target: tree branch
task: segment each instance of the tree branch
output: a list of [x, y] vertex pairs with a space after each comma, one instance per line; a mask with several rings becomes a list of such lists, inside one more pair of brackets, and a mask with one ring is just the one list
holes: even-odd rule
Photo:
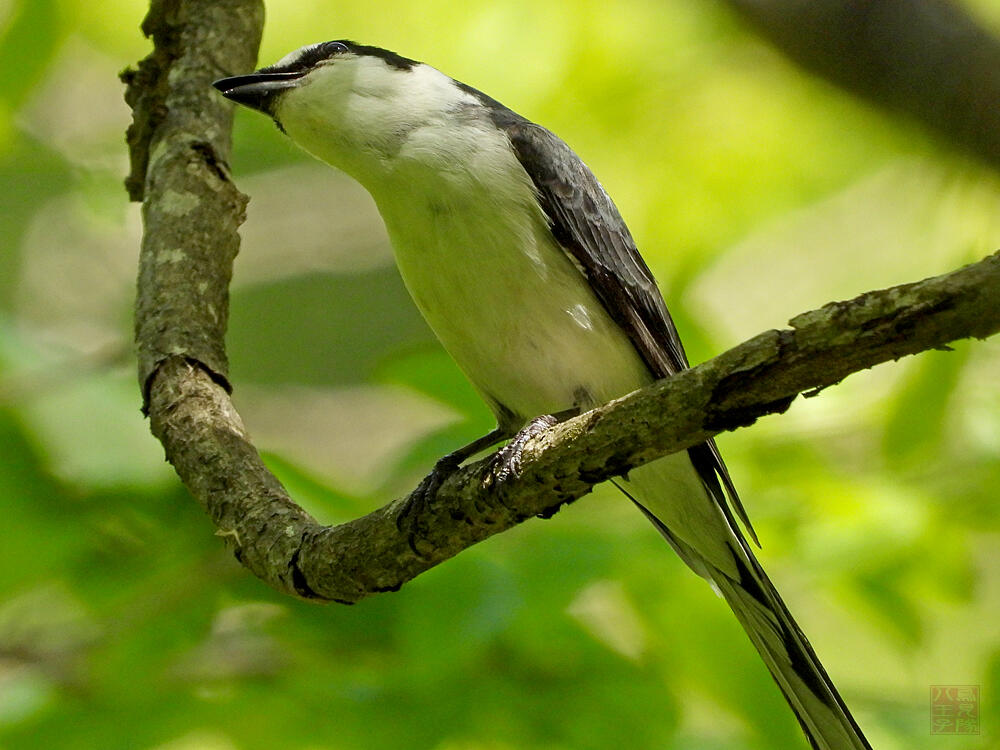
[[[400, 500], [352, 522], [333, 527], [321, 526], [293, 502], [261, 460], [229, 398], [223, 340], [231, 264], [238, 245], [237, 229], [246, 199], [231, 184], [226, 166], [231, 113], [208, 86], [211, 78], [252, 68], [263, 15], [258, 0], [161, 0], [154, 3], [144, 26], [169, 53], [156, 52], [127, 77], [136, 123], [130, 134], [134, 168], [132, 186], [142, 184], [145, 224], [136, 307], [139, 374], [152, 429], [185, 485], [203, 506], [238, 559], [263, 580], [282, 591], [315, 600], [353, 602], [373, 593], [391, 590], [469, 546], [533, 516], [545, 516], [590, 491], [595, 484], [641, 464], [705, 440], [723, 430], [750, 424], [763, 414], [783, 412], [798, 393], [822, 389], [861, 369], [967, 337], [986, 337], [1000, 330], [1000, 254], [946, 275], [865, 295], [795, 317], [790, 329], [767, 332], [706, 363], [557, 426], [526, 446], [521, 478], [486, 488], [484, 462], [465, 468], [445, 482], [435, 500], [417, 522], [414, 551], [396, 525]], [[234, 60], [232, 69], [214, 61]]]
[[322, 526], [295, 505], [261, 462], [223, 388], [188, 358], [173, 355], [159, 368], [151, 390], [150, 412], [153, 430], [186, 485], [207, 510], [239, 560], [270, 585], [306, 598], [352, 603], [370, 594], [396, 589], [415, 576], [473, 544], [536, 515], [546, 516], [592, 489], [593, 485], [658, 457], [687, 448], [725, 430], [748, 425], [764, 414], [784, 412], [798, 393], [814, 393], [861, 369], [968, 337], [984, 338], [1000, 330], [1000, 257], [999, 253], [950, 274], [867, 294], [796, 316], [789, 329], [768, 331], [703, 364], [550, 429], [526, 447], [521, 478], [500, 486], [484, 487], [486, 461], [465, 468], [444, 483], [435, 501], [419, 519], [415, 554], [395, 523], [402, 504], [398, 501], [354, 521], [334, 527]]
[[154, 0], [141, 28], [154, 42], [154, 51], [134, 69], [123, 72], [127, 102], [133, 109], [133, 122], [127, 134], [133, 170], [125, 182], [132, 200], [143, 200], [144, 232], [140, 256], [136, 318], [139, 376], [146, 404], [152, 375], [169, 356], [183, 356], [197, 363], [229, 391], [224, 337], [228, 318], [228, 285], [239, 244], [238, 228], [243, 221], [247, 199], [231, 182], [228, 171], [233, 110], [231, 105], [216, 94], [210, 83], [219, 77], [248, 72], [254, 68], [263, 27], [264, 11], [261, 0]]
[[1000, 41], [975, 21], [958, 3], [942, 0], [724, 0], [759, 33], [799, 65], [880, 106], [908, 114], [946, 140], [1000, 169]]

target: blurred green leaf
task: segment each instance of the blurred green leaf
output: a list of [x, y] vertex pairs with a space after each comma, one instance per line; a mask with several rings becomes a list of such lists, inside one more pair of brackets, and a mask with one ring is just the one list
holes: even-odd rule
[[[19, 587], [32, 584], [51, 571], [63, 570], [69, 561], [90, 543], [75, 527], [62, 522], [66, 515], [71, 516], [80, 511], [77, 501], [68, 497], [63, 488], [43, 471], [36, 449], [18, 418], [8, 409], [0, 409], [0, 445], [3, 451], [3, 469], [0, 473], [0, 497], [4, 498], [4, 543], [0, 545], [0, 592], [10, 593]], [[43, 533], [47, 543], [39, 544], [38, 535]], [[32, 567], [24, 567], [27, 560], [32, 560]]]
[[0, 205], [0, 234], [4, 239], [4, 252], [0, 252], [0, 310], [13, 314], [12, 304], [22, 265], [19, 243], [34, 214], [46, 200], [61, 193], [73, 184], [72, 169], [65, 159], [28, 136], [15, 131], [7, 144], [0, 140], [0, 184], [17, 185], [19, 189], [7, 193]]
[[409, 675], [413, 681], [411, 688], [432, 687], [439, 681], [449, 681], [458, 678], [480, 657], [483, 647], [505, 631], [524, 603], [508, 571], [480, 553], [472, 553], [462, 566], [442, 566], [415, 586], [422, 595], [408, 596], [396, 624], [396, 641], [403, 657], [419, 669]]
[[315, 274], [290, 278], [264, 285], [234, 290], [228, 340], [233, 377], [238, 381], [259, 383], [344, 384], [366, 381], [388, 352], [433, 339], [432, 335], [410, 300], [394, 267], [348, 275]]
[[875, 569], [869, 569], [855, 580], [855, 591], [882, 621], [884, 627], [906, 643], [911, 648], [920, 643], [923, 635], [923, 626], [915, 603], [909, 593], [905, 588], [906, 576], [900, 577], [900, 572], [907, 572], [908, 565], [894, 563]]
[[300, 467], [280, 456], [272, 453], [263, 453], [262, 457], [269, 469], [280, 481], [294, 501], [322, 522], [331, 523], [335, 519], [345, 521], [361, 514], [363, 507], [358, 500], [337, 490]]
[[17, 109], [29, 96], [44, 74], [62, 40], [61, 17], [57, 0], [21, 0], [15, 4], [13, 20], [0, 35], [0, 99], [11, 110]]
[[400, 349], [382, 360], [373, 376], [375, 381], [408, 386], [449, 406], [468, 418], [479, 418], [486, 410], [483, 401], [464, 374], [440, 346], [436, 345]]
[[405, 386], [424, 394], [454, 409], [461, 417], [458, 421], [430, 433], [415, 442], [387, 474], [381, 492], [390, 495], [414, 489], [409, 483], [426, 474], [438, 459], [486, 434], [495, 427], [495, 420], [481, 398], [455, 363], [438, 345], [400, 350], [393, 355], [383, 359], [373, 377], [377, 382]]
[[911, 368], [909, 377], [899, 385], [889, 406], [883, 438], [883, 451], [890, 460], [897, 462], [924, 460], [932, 460], [935, 453], [940, 453], [942, 441], [949, 423], [949, 405], [952, 393], [958, 383], [969, 353], [969, 345], [960, 341], [951, 352], [928, 352], [921, 355], [918, 366]]

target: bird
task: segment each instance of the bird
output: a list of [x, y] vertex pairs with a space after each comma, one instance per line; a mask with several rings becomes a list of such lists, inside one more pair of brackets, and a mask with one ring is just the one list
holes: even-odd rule
[[[440, 459], [421, 487], [429, 494], [466, 459], [505, 440], [499, 473], [517, 473], [519, 450], [529, 438], [565, 417], [583, 412], [689, 367], [688, 359], [661, 292], [615, 204], [587, 166], [562, 139], [480, 91], [425, 64], [384, 49], [345, 39], [307, 45], [254, 73], [224, 78], [212, 83], [225, 98], [265, 114], [299, 147], [359, 182], [373, 197], [387, 230], [402, 279], [424, 319], [496, 417], [497, 429]], [[708, 581], [732, 609], [787, 701], [812, 747], [818, 750], [871, 750], [868, 742], [810, 644], [756, 558], [748, 538], [758, 541], [714, 440], [632, 469], [615, 483], [694, 572]]]

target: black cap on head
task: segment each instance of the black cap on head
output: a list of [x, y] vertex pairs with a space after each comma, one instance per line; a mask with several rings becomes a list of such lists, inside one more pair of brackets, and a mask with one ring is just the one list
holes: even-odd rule
[[392, 67], [402, 70], [408, 70], [419, 63], [382, 48], [360, 44], [347, 40], [334, 40], [306, 46], [293, 53], [278, 63], [260, 69], [257, 73], [290, 73], [294, 72], [305, 73], [327, 60], [335, 60], [336, 56], [352, 54], [361, 57], [376, 57]]
[[252, 74], [219, 79], [212, 84], [227, 98], [248, 107], [273, 116], [274, 100], [283, 92], [296, 87], [296, 81], [309, 73], [320, 64], [341, 55], [349, 55], [373, 57], [380, 59], [393, 68], [407, 71], [419, 63], [382, 48], [357, 44], [346, 40], [337, 40], [310, 45], [302, 48], [275, 64], [262, 68]]

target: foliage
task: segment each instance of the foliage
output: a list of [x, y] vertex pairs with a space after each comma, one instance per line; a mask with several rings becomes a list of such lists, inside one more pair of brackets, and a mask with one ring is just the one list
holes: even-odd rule
[[[483, 543], [396, 593], [351, 607], [316, 607], [274, 595], [227, 557], [205, 518], [170, 473], [143, 422], [129, 357], [130, 309], [139, 227], [137, 207], [125, 205], [123, 133], [128, 117], [114, 73], [148, 50], [137, 29], [145, 8], [135, 0], [90, 4], [52, 0], [13, 0], [0, 4], [0, 172], [7, 187], [0, 209], [0, 483], [5, 529], [0, 550], [0, 748], [357, 749], [499, 750], [531, 749], [802, 747], [794, 720], [729, 612], [614, 492], [602, 490], [557, 514]], [[956, 158], [914, 129], [797, 72], [714, 5], [691, 1], [453, 3], [382, 4], [270, 3], [263, 62], [319, 38], [355, 37], [430, 62], [562, 134], [589, 162], [621, 208], [662, 285], [694, 362], [826, 300], [947, 270], [996, 249], [1000, 233], [998, 178]], [[983, 685], [984, 735], [960, 746], [989, 748], [1000, 674], [1000, 516], [995, 499], [1000, 483], [1000, 343], [988, 340], [878, 368], [720, 441], [765, 547], [760, 555], [877, 748], [929, 748], [928, 686], [936, 683]], [[434, 458], [491, 427], [488, 414], [406, 301], [375, 211], [360, 189], [296, 152], [264, 119], [244, 112], [237, 119], [233, 171], [253, 200], [234, 282], [230, 350], [237, 402], [270, 463], [306, 507], [328, 523], [353, 517], [412, 487]]]

